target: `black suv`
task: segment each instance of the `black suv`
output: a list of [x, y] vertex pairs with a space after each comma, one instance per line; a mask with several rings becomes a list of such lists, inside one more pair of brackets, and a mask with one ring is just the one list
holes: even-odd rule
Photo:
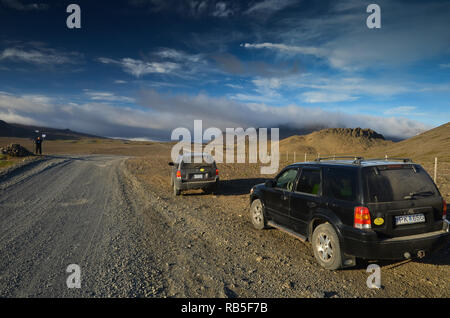
[[[169, 165], [172, 166], [171, 177], [171, 185], [173, 188], [174, 195], [180, 195], [182, 190], [197, 189], [202, 189], [208, 193], [216, 193], [218, 189], [219, 177], [219, 172], [213, 157], [207, 154], [199, 153], [190, 153], [188, 154], [180, 155], [175, 162], [169, 162]], [[195, 162], [197, 161], [202, 161], [199, 163]]]
[[250, 192], [251, 218], [254, 228], [261, 229], [271, 226], [282, 230], [302, 240], [311, 242], [315, 257], [322, 267], [332, 270], [356, 265], [356, 258], [372, 260], [388, 259], [397, 260], [421, 257], [445, 245], [449, 239], [449, 222], [446, 218], [447, 205], [433, 181], [422, 167], [408, 159], [375, 159], [365, 160], [360, 157], [350, 159], [346, 157], [341, 159], [331, 158], [320, 158], [313, 162], [297, 163], [287, 166], [273, 179], [253, 187]]

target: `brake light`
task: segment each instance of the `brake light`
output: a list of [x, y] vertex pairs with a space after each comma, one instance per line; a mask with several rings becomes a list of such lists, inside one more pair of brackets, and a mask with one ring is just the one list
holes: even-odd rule
[[216, 176], [220, 175], [219, 174], [219, 170], [217, 168], [216, 170]]
[[176, 175], [177, 179], [181, 179], [181, 171], [178, 170]]
[[442, 217], [444, 221], [446, 219], [447, 211], [447, 205], [445, 200], [443, 198], [443, 215]]
[[354, 227], [360, 229], [370, 229], [371, 227], [371, 219], [369, 209], [366, 207], [355, 207], [354, 212]]

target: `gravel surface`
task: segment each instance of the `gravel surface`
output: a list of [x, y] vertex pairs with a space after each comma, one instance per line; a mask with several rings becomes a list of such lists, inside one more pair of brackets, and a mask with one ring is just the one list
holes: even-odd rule
[[[153, 256], [146, 247], [150, 242], [143, 222], [130, 195], [126, 190], [121, 166], [124, 158], [99, 156], [63, 156], [59, 157], [48, 157], [39, 164], [27, 168], [0, 183], [0, 297], [119, 297], [154, 296], [158, 295], [159, 274], [153, 263]], [[66, 280], [69, 275], [66, 271], [68, 264], [78, 264], [81, 269], [81, 289], [67, 289]]]
[[[403, 263], [378, 262], [382, 267], [382, 288], [378, 290], [366, 288], [367, 264], [363, 262], [355, 268], [333, 272], [320, 268], [315, 261], [309, 243], [303, 243], [277, 230], [258, 231], [252, 228], [248, 215], [248, 188], [261, 179], [249, 179], [240, 172], [220, 167], [223, 186], [219, 195], [205, 195], [198, 191], [193, 191], [180, 197], [173, 197], [169, 183], [167, 162], [158, 157], [126, 160], [123, 156], [52, 156], [23, 168], [0, 180], [0, 297], [322, 297], [450, 297], [450, 257], [448, 245], [444, 250], [422, 260]], [[68, 264], [78, 264], [81, 269], [81, 289], [68, 289], [66, 284]]]

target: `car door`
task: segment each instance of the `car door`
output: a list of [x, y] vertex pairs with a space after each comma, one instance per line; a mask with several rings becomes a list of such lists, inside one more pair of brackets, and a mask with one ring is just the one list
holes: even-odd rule
[[296, 187], [291, 195], [290, 204], [290, 214], [292, 221], [293, 229], [297, 232], [305, 236], [307, 231], [307, 226], [312, 216], [321, 203], [322, 183], [322, 176], [321, 169], [316, 167], [303, 167], [300, 174]]
[[284, 170], [275, 178], [275, 182], [273, 187], [267, 188], [265, 196], [266, 196], [265, 203], [267, 211], [270, 215], [271, 219], [280, 224], [289, 224], [290, 216], [290, 196], [294, 187], [296, 183], [298, 172], [298, 168], [289, 168]]

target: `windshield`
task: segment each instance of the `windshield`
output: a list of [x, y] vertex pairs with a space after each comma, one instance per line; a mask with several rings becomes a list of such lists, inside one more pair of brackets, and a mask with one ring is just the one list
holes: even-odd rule
[[419, 166], [407, 165], [394, 165], [392, 166], [384, 166], [372, 167], [363, 169], [363, 179], [367, 201], [371, 203], [398, 201], [416, 199], [438, 195], [438, 192], [430, 177], [423, 168]]

